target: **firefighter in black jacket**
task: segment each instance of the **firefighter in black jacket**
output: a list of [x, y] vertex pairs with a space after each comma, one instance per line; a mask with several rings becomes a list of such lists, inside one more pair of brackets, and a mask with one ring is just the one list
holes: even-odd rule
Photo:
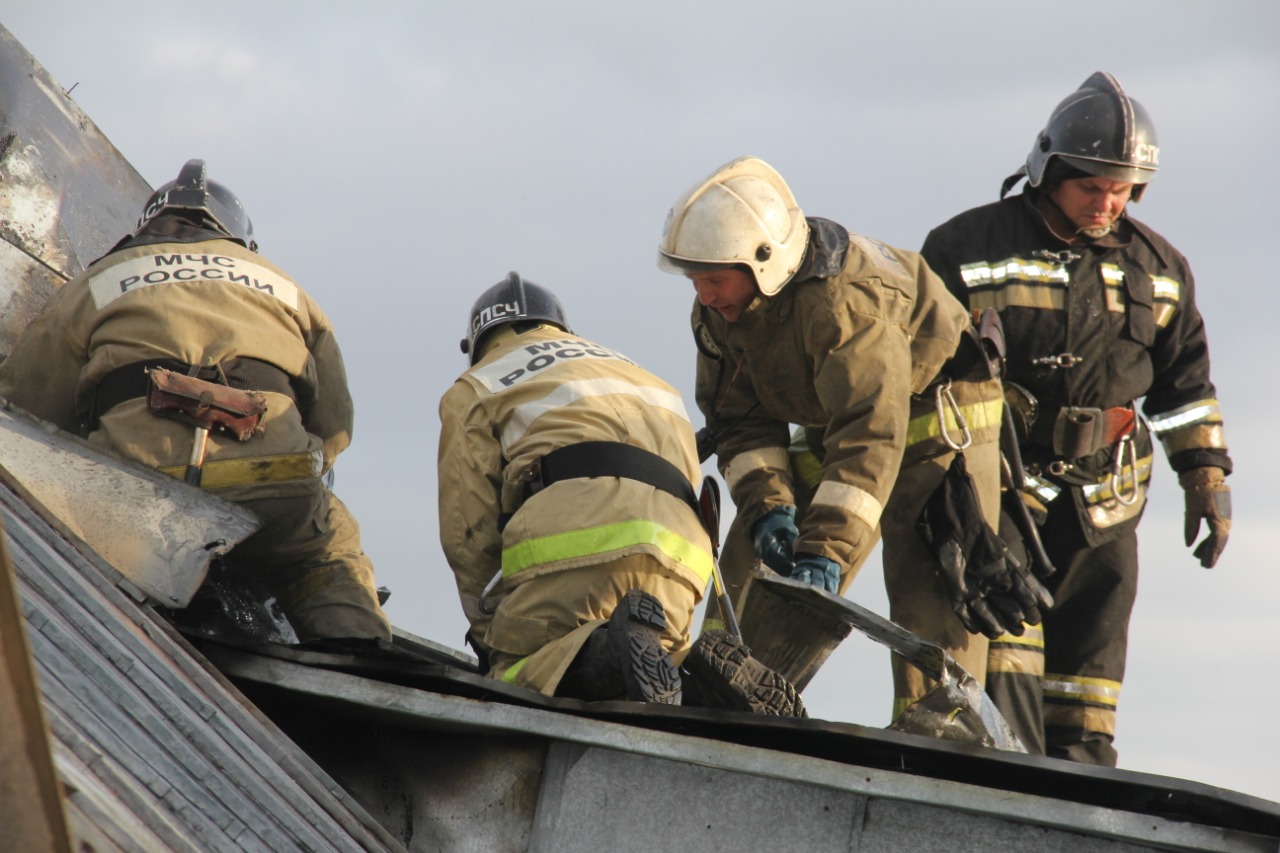
[[[1113, 767], [1116, 712], [1125, 665], [1128, 623], [1136, 593], [1138, 567], [1136, 528], [1144, 508], [1153, 455], [1153, 435], [1160, 440], [1186, 494], [1186, 544], [1192, 545], [1204, 521], [1209, 534], [1193, 552], [1205, 568], [1213, 567], [1226, 544], [1231, 515], [1226, 475], [1231, 472], [1218, 400], [1210, 376], [1205, 326], [1195, 304], [1193, 279], [1187, 260], [1162, 237], [1124, 213], [1127, 201], [1137, 201], [1159, 167], [1159, 149], [1150, 116], [1108, 73], [1098, 72], [1058, 105], [1038, 137], [1024, 167], [1004, 182], [1000, 201], [964, 212], [930, 232], [921, 252], [957, 296], [974, 309], [993, 307], [1000, 313], [1007, 341], [1006, 394], [1026, 469], [1022, 497], [1042, 522], [1039, 532], [1056, 572], [1046, 583], [1057, 603], [1038, 627], [991, 642], [987, 689], [1030, 751]], [[1025, 176], [1028, 185], [1020, 195], [1004, 197]]]

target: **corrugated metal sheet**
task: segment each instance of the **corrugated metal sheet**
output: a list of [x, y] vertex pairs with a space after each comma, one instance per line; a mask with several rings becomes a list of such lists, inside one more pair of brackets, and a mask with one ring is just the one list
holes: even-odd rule
[[3, 517], [52, 739], [55, 764], [66, 789], [66, 804], [74, 837], [98, 850], [215, 851], [266, 850], [397, 850], [400, 846], [339, 787], [257, 713], [161, 619], [108, 580], [113, 573], [50, 528], [9, 490], [0, 489]]

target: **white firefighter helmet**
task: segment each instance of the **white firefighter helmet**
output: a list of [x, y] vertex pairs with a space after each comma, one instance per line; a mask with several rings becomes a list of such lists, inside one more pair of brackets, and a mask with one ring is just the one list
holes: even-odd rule
[[659, 248], [658, 266], [665, 271], [681, 275], [738, 265], [749, 267], [761, 292], [768, 297], [778, 293], [798, 270], [807, 248], [809, 227], [790, 189], [775, 169], [756, 157], [740, 157], [725, 165], [676, 200], [668, 214]]

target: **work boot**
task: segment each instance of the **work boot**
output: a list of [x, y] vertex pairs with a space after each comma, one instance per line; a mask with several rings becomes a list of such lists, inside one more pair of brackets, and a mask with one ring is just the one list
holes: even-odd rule
[[797, 691], [787, 679], [752, 656], [749, 648], [724, 630], [713, 630], [702, 633], [683, 662], [684, 705], [739, 710], [760, 714], [793, 717], [808, 717], [807, 712]]
[[681, 705], [681, 681], [679, 672], [662, 643], [662, 631], [667, 626], [661, 601], [641, 590], [631, 590], [622, 599], [607, 623], [592, 633], [558, 685], [555, 695], [589, 701], [599, 701], [625, 698], [632, 701]]

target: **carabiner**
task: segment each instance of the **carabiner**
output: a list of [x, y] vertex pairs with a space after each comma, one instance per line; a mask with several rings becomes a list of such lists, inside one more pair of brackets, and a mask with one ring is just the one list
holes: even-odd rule
[[[1140, 497], [1140, 487], [1136, 447], [1131, 434], [1124, 434], [1117, 443], [1111, 477], [1111, 486], [1114, 497], [1122, 506], [1133, 506]], [[1132, 489], [1127, 498], [1123, 495], [1122, 488], [1124, 481], [1123, 472], [1124, 452], [1128, 446], [1130, 467], [1133, 483]]]
[[[943, 383], [938, 384], [935, 388], [935, 407], [939, 423], [940, 435], [946, 445], [953, 451], [962, 451], [971, 446], [973, 439], [964, 417], [951, 391], [951, 379], [949, 378]], [[961, 443], [954, 442], [947, 430], [946, 411], [948, 407], [953, 414], [955, 421], [961, 433]]]
[[486, 615], [493, 615], [496, 611], [497, 607], [496, 603], [491, 609], [488, 604], [488, 599], [503, 578], [502, 572], [500, 569], [486, 585], [480, 596], [478, 604], [480, 611]]

